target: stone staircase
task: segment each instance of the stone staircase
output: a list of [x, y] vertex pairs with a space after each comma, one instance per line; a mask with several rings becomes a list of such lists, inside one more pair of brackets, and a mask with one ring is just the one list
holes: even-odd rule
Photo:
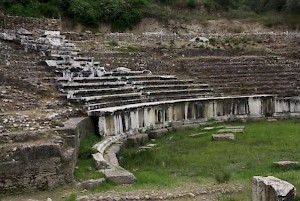
[[182, 63], [190, 73], [196, 76], [198, 80], [209, 84], [217, 91], [222, 92], [225, 94], [248, 95], [253, 94], [271, 94], [285, 96], [299, 95], [300, 91], [299, 84], [299, 65], [295, 62], [272, 56], [264, 56], [260, 57], [256, 56], [251, 56], [243, 58], [235, 58], [225, 59], [224, 57], [216, 58], [206, 58], [184, 61]]
[[[56, 75], [54, 78], [56, 85], [62, 96], [72, 102], [80, 104], [87, 113], [91, 114], [99, 109], [129, 105], [138, 103], [159, 102], [164, 101], [206, 97], [220, 96], [220, 93], [215, 93], [213, 89], [207, 84], [202, 84], [196, 83], [192, 80], [182, 80], [172, 75], [154, 75], [148, 70], [133, 70], [123, 67], [119, 67], [109, 70], [101, 66], [102, 62], [96, 62], [93, 57], [82, 56], [80, 50], [62, 36], [59, 32], [53, 31], [48, 31], [33, 34], [24, 30], [20, 32], [11, 35], [12, 40], [19, 42], [24, 48], [26, 52], [33, 50], [38, 51], [47, 58], [45, 62], [49, 71]], [[112, 163], [110, 159], [108, 161], [105, 157], [106, 150], [115, 142], [126, 138], [125, 134], [109, 136], [94, 146], [99, 151], [93, 157], [99, 169], [102, 169], [107, 178], [118, 184], [126, 184], [135, 182], [135, 177], [129, 172], [121, 167], [116, 163]], [[5, 39], [5, 35], [0, 35], [1, 39]]]
[[56, 74], [55, 81], [58, 89], [62, 92], [63, 96], [73, 102], [79, 103], [88, 112], [102, 108], [128, 105], [130, 104], [151, 102], [171, 100], [176, 100], [206, 97], [222, 96], [222, 93], [215, 93], [213, 88], [206, 84], [202, 84], [196, 83], [192, 80], [182, 80], [172, 75], [154, 75], [148, 70], [133, 70], [123, 67], [118, 67], [108, 71], [102, 65], [102, 63], [94, 61], [94, 57], [81, 56], [80, 50], [72, 43], [68, 41], [65, 37], [58, 32], [45, 31], [36, 35], [23, 31], [13, 36], [13, 38], [21, 43], [26, 51], [31, 50], [36, 50], [41, 52], [47, 56], [46, 62], [48, 69]]

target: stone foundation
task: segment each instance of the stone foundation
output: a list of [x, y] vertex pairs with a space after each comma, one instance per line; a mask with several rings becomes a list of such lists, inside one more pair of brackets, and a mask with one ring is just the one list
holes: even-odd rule
[[2, 134], [0, 144], [0, 194], [6, 194], [15, 193], [19, 191], [50, 190], [63, 184], [73, 182], [75, 177], [73, 175], [76, 162], [80, 139], [83, 136], [92, 132], [95, 132], [92, 120], [88, 118], [78, 118], [68, 121], [67, 124], [63, 128], [52, 131], [33, 133], [28, 132], [23, 134]]

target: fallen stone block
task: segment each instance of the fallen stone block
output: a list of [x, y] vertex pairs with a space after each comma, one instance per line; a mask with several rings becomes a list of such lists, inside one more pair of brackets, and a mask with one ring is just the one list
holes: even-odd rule
[[217, 132], [220, 133], [243, 133], [244, 131], [244, 129], [236, 128], [231, 128], [233, 129], [227, 128], [223, 128], [225, 129], [221, 129]]
[[254, 176], [253, 178], [252, 191], [252, 201], [294, 201], [295, 199], [296, 190], [294, 186], [288, 182], [284, 181], [272, 176], [265, 177], [259, 176]]
[[134, 147], [146, 144], [148, 142], [149, 138], [147, 134], [139, 134], [137, 135], [131, 136], [127, 138], [127, 145], [132, 147], [132, 146]]
[[115, 167], [110, 168], [112, 169], [107, 169], [102, 172], [104, 173], [106, 178], [112, 182], [118, 185], [129, 184], [133, 184], [136, 180], [135, 176], [130, 172], [119, 166]]
[[204, 127], [203, 130], [209, 131], [215, 129], [215, 127]]
[[246, 127], [244, 126], [225, 126], [225, 129], [243, 129]]
[[200, 132], [202, 133], [197, 133], [189, 135], [189, 137], [200, 137], [205, 135], [206, 134], [208, 133], [204, 132]]
[[147, 147], [152, 147], [152, 148], [157, 146], [157, 144], [148, 144]]
[[109, 165], [105, 159], [104, 158], [102, 154], [98, 153], [94, 154], [92, 154], [93, 159], [95, 162], [97, 168], [100, 169], [105, 169], [109, 167]]
[[213, 134], [212, 136], [212, 140], [217, 141], [231, 141], [235, 140], [235, 136], [231, 133], [227, 133], [225, 134]]
[[157, 146], [157, 144], [147, 144], [149, 145], [139, 147], [140, 150], [149, 150]]
[[277, 161], [279, 162], [274, 162], [275, 165], [280, 168], [285, 170], [287, 169], [291, 169], [299, 167], [299, 162], [293, 161]]
[[160, 129], [149, 131], [148, 135], [150, 139], [157, 139], [161, 138], [164, 134], [168, 132], [168, 129], [164, 128], [163, 128], [161, 129]]
[[182, 132], [188, 130], [189, 129], [198, 128], [199, 126], [199, 124], [187, 124], [185, 125], [179, 125], [173, 126], [173, 130], [176, 131]]
[[95, 179], [97, 180], [92, 179], [85, 181], [81, 182], [81, 186], [83, 189], [90, 190], [98, 186], [103, 184], [106, 180], [105, 178], [101, 178], [99, 179]]

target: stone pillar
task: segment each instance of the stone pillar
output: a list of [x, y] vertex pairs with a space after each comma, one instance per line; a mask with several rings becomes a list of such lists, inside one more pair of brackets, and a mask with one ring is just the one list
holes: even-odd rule
[[188, 112], [189, 104], [187, 101], [184, 106], [184, 120], [188, 120]]
[[105, 136], [107, 135], [106, 126], [106, 121], [104, 116], [100, 117], [99, 116], [98, 123], [99, 133], [101, 136]]
[[284, 181], [272, 176], [265, 177], [259, 176], [255, 176], [253, 177], [252, 196], [252, 201], [295, 201], [295, 197], [296, 191], [295, 187], [291, 184], [285, 181]]
[[262, 102], [261, 98], [250, 98], [248, 99], [249, 103], [249, 110], [250, 116], [259, 117], [263, 116], [262, 115]]

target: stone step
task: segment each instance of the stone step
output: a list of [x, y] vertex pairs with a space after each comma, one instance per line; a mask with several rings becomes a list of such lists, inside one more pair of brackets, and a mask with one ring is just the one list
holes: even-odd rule
[[176, 94], [180, 95], [185, 94], [183, 95], [203, 94], [211, 92], [213, 92], [213, 89], [211, 88], [197, 88], [195, 89], [183, 89], [173, 90], [169, 90], [153, 91], [143, 92], [143, 95], [146, 95], [151, 97], [153, 96], [157, 96], [155, 97], [161, 96], [176, 95]]
[[67, 83], [59, 85], [58, 86], [67, 91], [70, 90], [79, 90], [84, 89], [82, 90], [88, 89], [107, 88], [111, 88], [124, 87], [126, 84], [126, 82], [122, 82], [118, 81], [119, 82], [110, 82], [92, 83]]
[[133, 81], [132, 84], [135, 85], [148, 85], [163, 84], [167, 84], [180, 85], [184, 84], [193, 83], [193, 80], [152, 80], [154, 81], [150, 80], [151, 81], [146, 80], [144, 81]]
[[175, 80], [177, 79], [176, 76], [172, 75], [145, 75], [141, 76], [122, 76], [121, 79], [124, 80], [132, 81], [147, 80], [147, 81], [150, 80]]
[[291, 71], [289, 72], [285, 71], [273, 72], [269, 71], [268, 73], [267, 69], [265, 72], [250, 72], [240, 73], [236, 73], [230, 72], [232, 73], [222, 72], [210, 73], [196, 72], [192, 72], [198, 76], [195, 76], [199, 79], [216, 79], [214, 80], [221, 79], [230, 79], [241, 78], [241, 77], [245, 78], [249, 78], [249, 79], [253, 78], [272, 79], [272, 77], [281, 77], [279, 76], [285, 77], [289, 77], [298, 76], [296, 75], [300, 74], [295, 71]]
[[[298, 73], [296, 72], [281, 72], [283, 71], [277, 72], [271, 72], [265, 71], [267, 72], [257, 72], [237, 73], [238, 72], [232, 73], [227, 73], [223, 72], [220, 74], [211, 74], [207, 75], [197, 76], [198, 79], [205, 79], [224, 80], [230, 80], [235, 78], [239, 78], [248, 79], [248, 80], [257, 78], [262, 79], [272, 79], [272, 78], [276, 79], [292, 77], [298, 76]], [[279, 75], [284, 77], [278, 77]]]
[[213, 93], [203, 93], [185, 94], [180, 93], [178, 94], [171, 94], [158, 96], [152, 96], [148, 98], [149, 100], [149, 102], [161, 101], [172, 100], [189, 99], [196, 98], [202, 98], [211, 97], [220, 96], [220, 93], [215, 93], [211, 92]]
[[138, 71], [122, 72], [118, 72], [108, 71], [110, 72], [106, 72], [104, 76], [129, 76], [142, 75], [146, 73], [143, 71]]
[[146, 99], [138, 98], [136, 99], [120, 100], [116, 100], [104, 102], [95, 103], [91, 104], [88, 104], [84, 105], [84, 108], [88, 110], [88, 111], [93, 110], [109, 107], [119, 106], [126, 105], [134, 104], [139, 103], [143, 103], [141, 102], [148, 100]]
[[97, 96], [83, 97], [79, 99], [82, 101], [88, 103], [99, 103], [101, 101], [105, 101], [105, 102], [117, 100], [125, 100], [136, 99], [141, 97], [141, 93], [127, 93], [125, 94], [117, 94], [109, 95]]
[[[91, 83], [106, 82], [110, 82], [117, 81], [121, 79], [120, 77], [74, 77], [73, 79], [72, 77], [72, 82], [70, 83]], [[67, 83], [69, 82], [69, 78], [61, 77], [59, 78], [57, 78], [56, 81], [60, 83]]]
[[134, 87], [120, 87], [118, 88], [104, 88], [90, 89], [72, 90], [73, 95], [76, 97], [93, 96], [105, 95], [114, 94], [131, 93], [135, 92], [134, 91]]
[[145, 91], [159, 90], [172, 89], [183, 89], [200, 88], [205, 89], [209, 87], [209, 85], [207, 84], [184, 84], [180, 85], [164, 84], [166, 85], [160, 84], [162, 85], [151, 85], [141, 86], [137, 86], [137, 89]]

